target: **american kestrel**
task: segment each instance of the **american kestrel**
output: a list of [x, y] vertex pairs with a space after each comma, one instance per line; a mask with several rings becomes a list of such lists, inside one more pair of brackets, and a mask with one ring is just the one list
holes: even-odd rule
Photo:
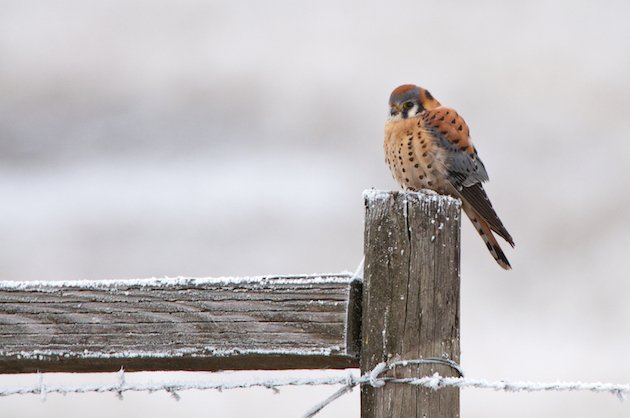
[[386, 161], [394, 178], [404, 189], [411, 190], [430, 189], [441, 194], [451, 195], [461, 200], [463, 209], [484, 241], [488, 249], [499, 265], [505, 269], [511, 269], [510, 264], [498, 243], [492, 230], [514, 247], [513, 240], [496, 213], [482, 185], [488, 178], [488, 174], [471, 141], [468, 127], [460, 115], [453, 109], [443, 106], [426, 89], [413, 85], [401, 85], [392, 92], [389, 100], [390, 116], [385, 125], [384, 151]]

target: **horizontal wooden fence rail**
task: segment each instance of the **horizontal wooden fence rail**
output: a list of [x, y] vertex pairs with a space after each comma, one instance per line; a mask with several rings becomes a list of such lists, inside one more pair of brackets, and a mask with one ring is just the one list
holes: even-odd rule
[[20, 373], [41, 371], [70, 372], [92, 372], [115, 371], [123, 367], [128, 371], [179, 370], [332, 368], [358, 367], [361, 283], [349, 274], [310, 276], [274, 276], [243, 278], [190, 278], [54, 282], [0, 282], [0, 373]]

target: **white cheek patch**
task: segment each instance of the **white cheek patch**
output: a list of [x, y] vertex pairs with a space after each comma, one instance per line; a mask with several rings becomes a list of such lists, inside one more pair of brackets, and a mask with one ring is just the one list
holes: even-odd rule
[[419, 107], [417, 104], [413, 104], [415, 105], [407, 112], [408, 117], [412, 117], [416, 116], [419, 112], [418, 113]]

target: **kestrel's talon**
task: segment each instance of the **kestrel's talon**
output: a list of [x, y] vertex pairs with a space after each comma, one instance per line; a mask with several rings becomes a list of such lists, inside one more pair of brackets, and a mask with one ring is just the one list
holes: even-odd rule
[[408, 157], [405, 161], [400, 157], [399, 165], [386, 160], [394, 178], [404, 188], [410, 190], [427, 189], [435, 193], [451, 195], [462, 200], [462, 207], [497, 262], [506, 270], [512, 267], [498, 244], [493, 231], [506, 240], [513, 247], [514, 241], [498, 217], [483, 188], [482, 183], [488, 180], [486, 169], [470, 139], [469, 129], [465, 122], [457, 112], [440, 104], [426, 89], [408, 84], [397, 87], [390, 96], [390, 117], [385, 126], [385, 137], [384, 146], [386, 155], [393, 155], [396, 149], [400, 150], [404, 143], [408, 145]]
[[435, 191], [431, 189], [424, 188], [420, 190], [423, 193], [431, 195], [435, 195], [439, 194]]

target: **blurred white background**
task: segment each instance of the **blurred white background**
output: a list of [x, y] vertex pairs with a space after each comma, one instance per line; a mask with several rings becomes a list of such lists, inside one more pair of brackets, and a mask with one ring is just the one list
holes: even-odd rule
[[[506, 273], [497, 266], [467, 220], [463, 222], [462, 279], [462, 364], [469, 378], [630, 382], [630, 283], [627, 266], [630, 255], [630, 189], [626, 183], [630, 151], [630, 1], [531, 1], [525, 2], [321, 1], [58, 1], [0, 0], [0, 279], [10, 280], [242, 275], [327, 272], [354, 269], [362, 254], [363, 188], [395, 188], [382, 158], [382, 131], [390, 90], [401, 83], [416, 83], [428, 88], [442, 103], [456, 108], [465, 118], [492, 180], [486, 189], [518, 246], [506, 252], [515, 270]], [[190, 417], [297, 417], [334, 390], [330, 387], [287, 389], [276, 395], [267, 390], [183, 393], [180, 403], [161, 393], [128, 395], [122, 403], [112, 395], [50, 396], [44, 404], [35, 396], [0, 398], [0, 409], [5, 417]], [[505, 394], [471, 389], [462, 391], [462, 417], [629, 417], [630, 405], [603, 394]], [[358, 390], [326, 408], [320, 417], [359, 417]], [[1, 377], [1, 385], [25, 381], [23, 377]]]

